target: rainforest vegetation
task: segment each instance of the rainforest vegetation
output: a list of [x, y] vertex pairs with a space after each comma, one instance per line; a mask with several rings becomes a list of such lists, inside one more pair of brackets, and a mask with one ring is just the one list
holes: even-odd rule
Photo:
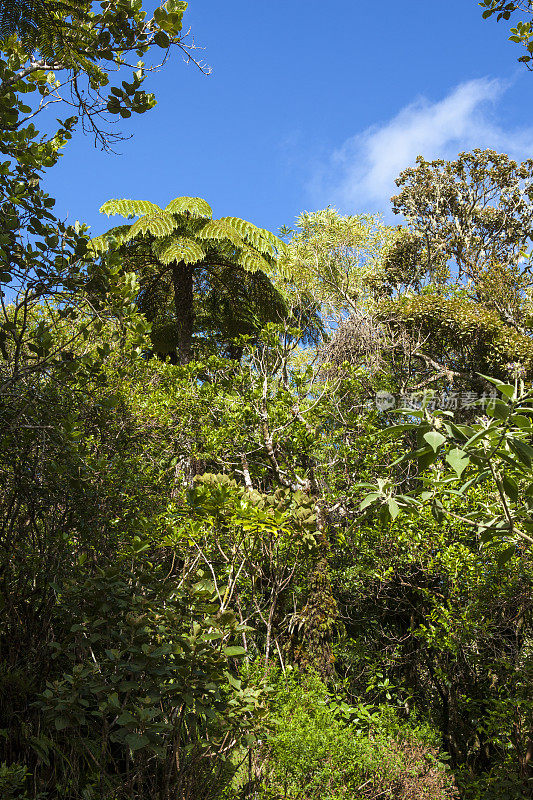
[[[342, 215], [333, 208], [303, 213], [279, 233], [270, 232], [238, 217], [220, 217], [207, 198], [190, 197], [182, 184], [171, 197], [109, 199], [100, 210], [110, 218], [107, 232], [93, 239], [86, 225], [60, 220], [42, 183], [73, 135], [86, 135], [110, 150], [132, 115], [148, 112], [156, 103], [143, 82], [176, 49], [206, 72], [182, 26], [187, 3], [169, 0], [149, 16], [139, 0], [23, 0], [0, 3], [0, 425], [0, 795], [3, 800], [439, 800], [514, 800], [533, 797], [533, 279], [533, 159], [521, 163], [493, 150], [473, 149], [451, 161], [418, 159], [397, 176], [396, 227], [371, 214]], [[532, 56], [531, 3], [485, 1], [479, 14], [509, 20], [526, 69]]]

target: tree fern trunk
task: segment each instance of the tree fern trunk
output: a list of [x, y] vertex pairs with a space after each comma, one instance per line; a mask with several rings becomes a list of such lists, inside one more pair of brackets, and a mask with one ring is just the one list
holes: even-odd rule
[[180, 364], [187, 364], [192, 358], [192, 340], [194, 320], [193, 291], [193, 266], [180, 262], [173, 268], [172, 275], [177, 328], [178, 332], [178, 358]]

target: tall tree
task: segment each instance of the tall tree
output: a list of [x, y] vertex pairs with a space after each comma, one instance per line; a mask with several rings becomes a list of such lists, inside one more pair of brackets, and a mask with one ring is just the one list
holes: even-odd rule
[[477, 376], [477, 372], [503, 378], [518, 367], [530, 375], [533, 368], [531, 278], [533, 203], [533, 160], [517, 163], [504, 154], [479, 149], [461, 154], [455, 161], [436, 160], [429, 162], [419, 157], [415, 166], [402, 172], [397, 181], [400, 191], [392, 200], [394, 212], [404, 216], [407, 226], [400, 228], [381, 251], [379, 263], [365, 275], [365, 286], [372, 299], [370, 310], [362, 319], [353, 316], [336, 331], [331, 351], [332, 359], [339, 364], [346, 360], [363, 365], [368, 373], [391, 376], [390, 390], [403, 394], [431, 387], [445, 391], [489, 389]]
[[152, 319], [166, 306], [166, 299], [171, 295], [174, 308], [174, 319], [170, 321], [175, 333], [173, 339], [180, 363], [184, 364], [191, 360], [195, 315], [194, 299], [195, 283], [202, 277], [212, 286], [224, 280], [224, 273], [233, 279], [237, 275], [256, 275], [255, 288], [262, 289], [263, 299], [282, 315], [283, 300], [266, 277], [273, 269], [279, 254], [284, 248], [283, 242], [271, 233], [239, 218], [227, 217], [216, 220], [212, 219], [212, 209], [204, 199], [191, 197], [177, 197], [163, 209], [149, 201], [111, 200], [102, 205], [101, 211], [109, 215], [118, 214], [126, 217], [139, 216], [135, 222], [114, 228], [92, 241], [93, 252], [106, 252], [111, 248], [127, 263], [142, 271], [142, 301], [145, 307], [152, 303]]

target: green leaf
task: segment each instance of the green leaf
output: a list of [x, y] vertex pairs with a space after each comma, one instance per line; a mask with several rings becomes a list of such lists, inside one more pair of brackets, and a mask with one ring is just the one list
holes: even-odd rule
[[262, 271], [266, 274], [269, 270], [270, 266], [268, 262], [259, 254], [245, 245], [245, 247], [236, 257], [236, 263], [248, 272], [253, 272]]
[[362, 511], [377, 500], [381, 496], [381, 492], [372, 492], [367, 494], [360, 504], [359, 509]]
[[134, 733], [131, 733], [124, 737], [125, 741], [133, 752], [146, 746], [151, 742], [147, 736]]
[[513, 502], [517, 502], [518, 498], [518, 486], [515, 480], [511, 476], [507, 475], [502, 475], [502, 483], [505, 493]]
[[429, 431], [428, 433], [424, 434], [423, 438], [433, 449], [435, 453], [441, 445], [446, 441], [443, 435], [436, 431]]
[[456, 473], [459, 478], [460, 478], [463, 472], [470, 462], [470, 460], [464, 451], [458, 448], [453, 448], [446, 456], [446, 460], [448, 463]]
[[246, 650], [241, 646], [231, 646], [224, 648], [224, 653], [225, 657], [240, 657], [246, 655]]
[[517, 438], [509, 438], [507, 440], [508, 444], [520, 461], [529, 467], [533, 464], [533, 447], [522, 440]]
[[510, 415], [511, 409], [509, 405], [500, 399], [490, 401], [487, 405], [486, 411], [487, 415], [493, 418], [503, 420], [507, 419]]
[[533, 430], [533, 424], [532, 420], [528, 417], [520, 414], [515, 414], [510, 417], [510, 422], [520, 428], [524, 430]]
[[400, 433], [417, 428], [417, 425], [410, 423], [404, 423], [406, 424], [401, 424], [390, 426], [386, 428], [379, 432], [380, 437], [388, 437], [395, 436]]
[[160, 47], [164, 49], [168, 48], [170, 45], [170, 38], [164, 31], [160, 30], [154, 35], [154, 42]]
[[227, 223], [217, 220], [211, 220], [205, 224], [197, 234], [198, 238], [204, 241], [212, 240], [219, 241], [228, 241], [236, 247], [240, 249], [244, 247], [244, 242], [237, 230]]
[[445, 515], [445, 510], [442, 504], [439, 500], [435, 499], [432, 503], [431, 507], [431, 511], [433, 516], [437, 522], [441, 523], [444, 519]]
[[286, 250], [286, 244], [268, 230], [259, 228], [246, 220], [234, 217], [223, 217], [218, 221], [228, 224], [244, 239], [256, 249], [261, 252], [275, 257]]
[[123, 240], [125, 235], [130, 229], [131, 225], [122, 225], [113, 228], [101, 235], [92, 239], [88, 243], [88, 250], [90, 250], [97, 255], [108, 251], [112, 241], [115, 240], [120, 244]]
[[400, 512], [400, 508], [396, 502], [393, 498], [389, 498], [387, 502], [388, 511], [390, 515], [393, 520], [397, 517]]
[[514, 544], [499, 553], [497, 560], [498, 566], [502, 567], [513, 557], [516, 551], [515, 545]]

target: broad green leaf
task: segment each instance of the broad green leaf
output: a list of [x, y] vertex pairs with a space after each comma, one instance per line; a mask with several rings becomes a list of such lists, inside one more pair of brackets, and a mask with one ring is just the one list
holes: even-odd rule
[[150, 743], [150, 739], [146, 736], [135, 733], [131, 733], [124, 737], [125, 741], [133, 752], [134, 752], [146, 746]]
[[445, 517], [445, 510], [442, 504], [439, 500], [435, 499], [432, 503], [431, 508], [432, 515], [433, 515], [437, 522], [441, 523]]
[[502, 475], [502, 484], [506, 495], [515, 503], [518, 499], [518, 486], [515, 480], [511, 476], [507, 475]]
[[446, 460], [448, 463], [456, 473], [459, 478], [470, 462], [470, 460], [464, 451], [458, 448], [453, 448], [446, 456]]
[[393, 520], [397, 517], [400, 512], [400, 509], [397, 503], [393, 498], [389, 498], [387, 502], [388, 511], [390, 515]]
[[472, 436], [468, 440], [464, 445], [465, 448], [469, 447], [475, 443], [488, 436], [492, 434], [492, 433], [495, 428], [495, 424], [493, 424], [493, 427], [487, 428], [483, 428], [479, 430]]
[[225, 657], [240, 657], [246, 655], [246, 650], [241, 646], [231, 646], [224, 648], [224, 653]]
[[514, 555], [516, 551], [516, 546], [513, 544], [501, 552], [498, 556], [497, 560], [500, 567], [504, 566]]
[[520, 428], [524, 430], [533, 430], [533, 421], [529, 417], [519, 414], [513, 414], [510, 418], [510, 422]]
[[379, 435], [383, 437], [388, 437], [395, 436], [400, 433], [417, 428], [417, 425], [412, 423], [405, 423], [388, 427], [379, 432]]
[[522, 440], [517, 438], [508, 438], [507, 441], [512, 450], [520, 461], [530, 467], [533, 461], [533, 447]]
[[423, 435], [424, 440], [434, 449], [435, 453], [441, 445], [446, 441], [443, 435], [437, 431], [430, 431]]
[[512, 384], [507, 384], [495, 378], [484, 375], [482, 375], [479, 373], [483, 378], [494, 385], [498, 390], [502, 394], [506, 397], [512, 399], [516, 396], [515, 393], [515, 388]]
[[367, 494], [361, 502], [359, 507], [361, 511], [363, 510], [373, 503], [381, 496], [381, 492], [372, 492]]
[[487, 404], [486, 412], [488, 416], [496, 419], [505, 420], [509, 417], [511, 410], [510, 406], [506, 403], [500, 399], [496, 399]]

